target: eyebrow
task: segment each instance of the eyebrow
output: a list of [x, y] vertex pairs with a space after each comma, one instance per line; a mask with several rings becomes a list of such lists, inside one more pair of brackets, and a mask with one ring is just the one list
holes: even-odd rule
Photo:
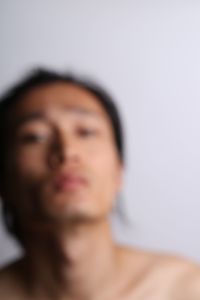
[[[34, 121], [39, 121], [46, 120], [48, 119], [46, 113], [43, 111], [34, 111], [36, 112], [32, 112], [18, 118], [17, 119], [15, 123], [14, 121], [14, 125], [16, 128], [21, 126], [27, 123]], [[103, 114], [102, 114], [99, 112], [81, 107], [68, 106], [64, 108], [64, 111], [76, 114], [82, 116], [88, 116], [96, 119], [97, 118], [103, 118]]]

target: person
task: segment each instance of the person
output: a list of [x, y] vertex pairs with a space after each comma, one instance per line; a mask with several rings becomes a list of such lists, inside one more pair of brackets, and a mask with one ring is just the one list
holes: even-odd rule
[[18, 300], [128, 300], [200, 300], [200, 269], [198, 265], [183, 258], [117, 245], [112, 238], [109, 217], [123, 182], [124, 160], [124, 147], [121, 123], [117, 109], [110, 96], [101, 88], [95, 84], [68, 74], [62, 74], [38, 68], [3, 95], [0, 104], [0, 191], [2, 199], [4, 221], [10, 233], [16, 237], [24, 249], [23, 257], [3, 268], [0, 273], [0, 299], [9, 300], [13, 299]]

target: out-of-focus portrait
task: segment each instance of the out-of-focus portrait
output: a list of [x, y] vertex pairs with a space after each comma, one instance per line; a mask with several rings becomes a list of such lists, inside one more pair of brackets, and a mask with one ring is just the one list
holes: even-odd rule
[[0, 70], [0, 299], [9, 300], [200, 300], [200, 144], [199, 140], [200, 124], [200, 34], [200, 3], [193, 1], [104, 1], [38, 0], [30, 2], [10, 0], [0, 2], [0, 37], [1, 41]]

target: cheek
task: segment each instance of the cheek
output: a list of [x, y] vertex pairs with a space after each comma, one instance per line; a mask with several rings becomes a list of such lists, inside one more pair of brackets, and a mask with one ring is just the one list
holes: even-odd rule
[[118, 155], [115, 150], [111, 147], [108, 147], [108, 148], [101, 151], [92, 157], [92, 167], [94, 175], [96, 178], [95, 184], [97, 188], [97, 192], [103, 196], [108, 198], [107, 201], [113, 200], [112, 199], [116, 196], [120, 189], [121, 185], [121, 169], [119, 160]]
[[45, 166], [44, 161], [45, 155], [45, 151], [16, 151], [16, 155], [14, 156], [13, 163], [13, 168], [19, 176], [27, 176], [33, 174], [38, 174], [44, 171]]
[[[30, 151], [15, 151], [15, 155], [11, 156], [12, 158], [9, 164], [8, 175], [8, 188], [12, 185], [12, 191], [7, 190], [7, 195], [11, 202], [18, 207], [19, 203], [21, 204], [20, 209], [20, 214], [24, 212], [28, 213], [32, 211], [34, 206], [35, 199], [34, 197], [41, 188], [45, 183], [46, 178], [45, 173], [46, 175], [46, 170], [44, 160], [40, 151], [40, 154], [35, 152], [30, 153]], [[18, 196], [16, 199], [16, 194]]]

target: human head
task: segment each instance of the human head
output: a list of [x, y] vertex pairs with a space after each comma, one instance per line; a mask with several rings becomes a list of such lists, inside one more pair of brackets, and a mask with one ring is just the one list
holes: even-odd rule
[[[6, 93], [6, 94], [2, 96], [0, 104], [0, 135], [2, 139], [0, 149], [0, 184], [2, 185], [4, 179], [5, 171], [5, 163], [7, 159], [7, 135], [9, 128], [9, 120], [7, 117], [9, 112], [16, 103], [19, 102], [26, 93], [37, 87], [43, 86], [55, 83], [71, 83], [84, 89], [88, 91], [95, 96], [96, 100], [101, 104], [105, 111], [111, 122], [112, 127], [114, 136], [115, 145], [119, 156], [120, 161], [123, 163], [124, 158], [123, 149], [123, 144], [122, 131], [121, 124], [118, 112], [110, 96], [101, 88], [95, 84], [85, 80], [76, 77], [69, 74], [58, 74], [58, 73], [42, 69], [38, 69], [40, 70], [36, 70], [23, 80], [18, 83]], [[4, 218], [6, 225], [10, 232], [14, 234], [16, 237], [20, 238], [20, 234], [18, 231], [17, 221], [15, 219], [15, 213], [9, 209], [4, 200], [3, 201], [3, 212]]]

